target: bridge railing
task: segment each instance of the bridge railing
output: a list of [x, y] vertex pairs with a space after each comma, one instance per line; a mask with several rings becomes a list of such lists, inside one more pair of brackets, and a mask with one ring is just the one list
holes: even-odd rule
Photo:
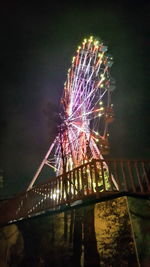
[[57, 177], [48, 180], [48, 182], [34, 186], [32, 189], [19, 195], [12, 199], [1, 203], [0, 208], [0, 224], [5, 224], [20, 220], [40, 214], [48, 210], [59, 210], [62, 206], [71, 204], [78, 200], [83, 200], [85, 201], [92, 196], [98, 199], [105, 195], [117, 194], [120, 192], [142, 195], [150, 194], [150, 161], [136, 160], [93, 160], [78, 167]]

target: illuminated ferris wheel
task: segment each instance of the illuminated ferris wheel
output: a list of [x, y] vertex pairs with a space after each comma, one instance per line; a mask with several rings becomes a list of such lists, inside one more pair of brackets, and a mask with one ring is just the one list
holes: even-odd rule
[[113, 63], [113, 57], [107, 53], [107, 46], [95, 39], [91, 36], [88, 40], [84, 39], [83, 43], [78, 48], [72, 60], [71, 68], [68, 71], [66, 82], [65, 81], [63, 95], [61, 99], [62, 111], [60, 115], [61, 119], [61, 123], [58, 127], [59, 131], [37, 171], [28, 189], [32, 187], [35, 181], [38, 177], [45, 164], [54, 169], [57, 175], [61, 175], [63, 173], [71, 170], [74, 168], [94, 159], [103, 159], [103, 156], [109, 154], [109, 125], [114, 119], [113, 105], [111, 101], [111, 94], [115, 87], [114, 81], [110, 74], [110, 69]]

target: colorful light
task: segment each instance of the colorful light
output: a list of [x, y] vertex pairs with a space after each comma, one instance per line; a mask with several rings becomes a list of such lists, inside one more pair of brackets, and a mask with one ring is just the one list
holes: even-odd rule
[[[106, 84], [106, 82], [110, 80], [109, 68], [107, 62], [113, 59], [105, 55], [107, 47], [91, 36], [89, 38], [85, 38], [81, 44], [81, 46], [78, 46], [76, 55], [73, 56], [72, 61], [72, 65], [67, 74], [67, 79], [64, 85], [64, 92], [61, 103], [62, 103], [63, 112], [61, 116], [64, 119], [60, 126], [61, 132], [56, 136], [53, 155], [54, 157], [54, 166], [56, 169], [56, 174], [58, 175], [63, 174], [64, 168], [68, 171], [86, 162], [85, 159], [88, 157], [88, 161], [92, 160], [92, 158], [102, 158], [102, 155], [99, 149], [99, 144], [101, 136], [105, 139], [108, 133], [108, 124], [105, 123], [105, 108], [110, 102], [110, 93]], [[56, 190], [52, 198], [55, 199], [59, 193]], [[90, 157], [86, 154], [90, 151]], [[102, 82], [106, 79], [105, 84]], [[62, 159], [64, 154], [64, 160]]]

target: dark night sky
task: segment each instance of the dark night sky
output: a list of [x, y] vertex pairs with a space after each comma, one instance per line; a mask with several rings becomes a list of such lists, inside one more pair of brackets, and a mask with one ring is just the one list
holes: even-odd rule
[[91, 35], [102, 38], [109, 47], [109, 51], [114, 57], [115, 63], [112, 69], [113, 76], [116, 80], [116, 90], [113, 96], [116, 118], [111, 127], [111, 157], [120, 158], [149, 158], [150, 151], [149, 132], [149, 125], [150, 121], [149, 112], [149, 99], [150, 95], [149, 82], [149, 63], [147, 59], [149, 55], [148, 24], [148, 16], [149, 8], [148, 1], [106, 1], [102, 1], [86, 3], [83, 2], [74, 4], [70, 1], [67, 3], [59, 3], [59, 1], [52, 5], [26, 4], [26, 1], [12, 1], [13, 3], [0, 5], [0, 21], [1, 42], [0, 57], [1, 67], [0, 84], [1, 102], [0, 123], [1, 127], [0, 136], [1, 143], [0, 144], [0, 168], [4, 170], [5, 183], [4, 194], [8, 195], [24, 189], [28, 184], [49, 146], [49, 131], [48, 120], [43, 111], [49, 102], [53, 102], [57, 106], [62, 93], [67, 71], [71, 63], [71, 59], [76, 48], [80, 43], [84, 37]]

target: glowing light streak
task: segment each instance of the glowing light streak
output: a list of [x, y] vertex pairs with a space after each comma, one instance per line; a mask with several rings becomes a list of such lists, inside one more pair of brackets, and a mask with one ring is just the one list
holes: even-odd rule
[[93, 139], [93, 137], [91, 137], [90, 147], [92, 152], [95, 159], [99, 159], [97, 158], [102, 157], [98, 148], [96, 144]]
[[81, 128], [76, 125], [72, 123], [70, 124], [81, 132], [87, 133], [86, 132], [84, 129], [85, 128]]
[[[91, 90], [91, 91], [87, 97], [86, 98], [85, 97], [83, 101], [74, 112], [75, 113], [71, 114], [72, 115], [68, 118], [70, 119], [74, 116], [77, 111], [81, 108], [84, 103], [85, 102], [89, 99], [87, 98], [90, 98], [93, 93], [99, 88], [97, 87], [96, 89], [95, 86], [93, 90]], [[102, 95], [100, 99], [102, 99], [104, 95], [107, 90], [107, 88]]]
[[75, 167], [76, 163], [75, 151], [74, 146], [74, 142], [72, 142], [71, 131], [68, 131], [68, 138], [69, 150], [70, 148], [69, 152], [71, 153], [72, 157], [72, 161], [74, 164]]
[[79, 119], [85, 116], [86, 118], [88, 114], [89, 115], [90, 115], [100, 111], [102, 110], [99, 108], [98, 109], [94, 109], [79, 116], [73, 118], [69, 120], [70, 122], [75, 121], [78, 119]]
[[96, 75], [97, 77], [100, 70], [102, 62], [102, 58], [100, 58], [100, 61], [97, 68]]
[[50, 164], [47, 160], [45, 164], [51, 167], [56, 171], [56, 168], [51, 164]]
[[81, 107], [86, 100], [87, 102], [88, 97], [89, 99], [90, 97], [94, 92], [96, 89], [95, 87], [92, 91], [91, 89], [91, 91], [87, 97], [86, 98], [85, 97], [83, 101], [74, 112], [70, 117], [71, 118]]
[[82, 69], [83, 71], [83, 67], [85, 66], [85, 63], [87, 59], [88, 52], [88, 50], [85, 54], [84, 60], [82, 65]]
[[[82, 89], [82, 93], [81, 90], [82, 85], [83, 87], [84, 81], [85, 80], [81, 81], [80, 86], [78, 86], [79, 89], [77, 93], [74, 98], [74, 104], [75, 102], [74, 106], [77, 106], [78, 100], [78, 99], [82, 97], [83, 93], [84, 93]], [[71, 114], [70, 113], [70, 115], [71, 115]]]

